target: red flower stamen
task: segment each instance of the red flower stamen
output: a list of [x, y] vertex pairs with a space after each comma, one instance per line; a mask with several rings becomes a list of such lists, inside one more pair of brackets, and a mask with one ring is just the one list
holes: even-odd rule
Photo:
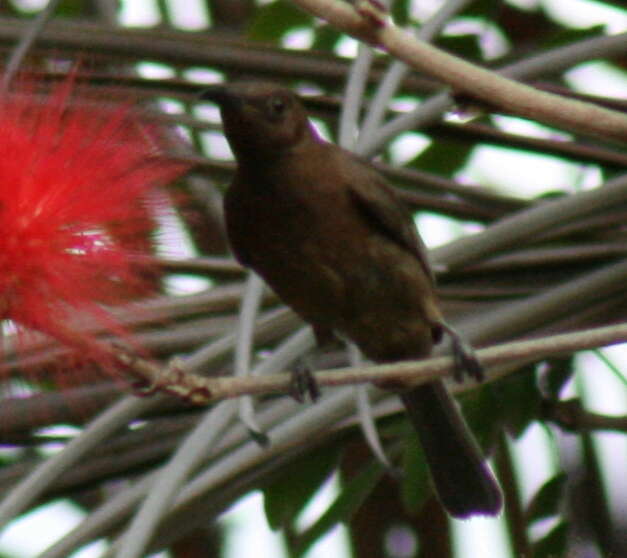
[[76, 94], [75, 80], [72, 76], [43, 96], [35, 94], [35, 80], [24, 80], [11, 92], [0, 95], [0, 320], [12, 320], [18, 327], [38, 330], [70, 346], [99, 355], [99, 341], [89, 328], [73, 326], [75, 316], [86, 315], [108, 330], [118, 334], [123, 331], [102, 304], [122, 303], [131, 293], [142, 292], [145, 275], [133, 262], [150, 236], [155, 203], [151, 203], [151, 192], [183, 173], [186, 166], [163, 157], [164, 136], [158, 128], [143, 121], [130, 104], [79, 100]]

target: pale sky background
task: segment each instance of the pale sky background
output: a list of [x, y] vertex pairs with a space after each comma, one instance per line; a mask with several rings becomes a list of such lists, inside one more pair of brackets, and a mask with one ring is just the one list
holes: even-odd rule
[[[586, 168], [558, 160], [496, 147], [480, 147], [475, 152], [458, 178], [501, 189], [503, 175], [519, 195], [534, 196], [549, 189], [591, 188], [599, 184], [602, 177], [595, 167]], [[9, 527], [0, 535], [0, 550], [13, 552], [17, 558], [31, 558], [77, 524], [84, 515], [80, 509], [62, 500], [36, 511]], [[255, 493], [242, 499], [219, 520], [227, 527], [226, 544], [228, 558], [239, 558], [249, 556], [282, 556], [281, 539], [266, 525], [261, 494]], [[591, 352], [580, 356], [577, 382], [568, 388], [574, 393], [584, 387], [588, 406], [602, 413], [627, 413], [627, 395], [624, 387]], [[583, 27], [603, 23], [612, 34], [627, 31], [627, 11], [605, 8], [589, 0], [510, 0], [515, 4], [529, 7], [541, 4], [556, 18], [572, 26]], [[531, 426], [520, 441], [512, 444], [516, 458], [523, 465], [519, 472], [522, 494], [528, 499], [556, 470], [548, 446], [547, 432], [539, 426]], [[503, 522], [498, 519], [452, 520], [455, 531], [463, 538], [464, 546], [457, 549], [458, 558], [509, 557], [511, 553], [507, 547]], [[582, 92], [627, 98], [627, 74], [600, 62], [591, 62], [574, 67], [566, 75], [571, 85]], [[625, 474], [617, 465], [627, 463], [627, 436], [602, 432], [593, 436], [602, 455], [611, 454], [615, 469], [604, 467], [611, 505], [627, 514], [627, 503], [617, 500], [616, 494], [625, 495], [627, 491]], [[181, 28], [195, 30], [206, 28], [209, 20], [200, 0], [166, 0], [174, 21]], [[160, 22], [155, 0], [123, 0], [122, 23], [129, 26], [151, 26]], [[463, 231], [452, 227], [449, 220], [426, 214], [418, 219], [421, 234], [429, 246], [434, 246], [445, 242]], [[347, 538], [345, 529], [339, 526], [310, 551], [306, 558], [346, 557]], [[419, 134], [410, 134], [395, 141], [394, 156], [399, 162], [415, 156], [429, 143]], [[519, 119], [502, 117], [497, 122], [505, 130], [549, 137], [554, 135], [553, 131]], [[302, 521], [318, 515], [334, 497], [336, 479], [331, 479], [306, 511]], [[494, 55], [508, 46], [502, 38], [489, 30], [483, 42], [486, 53]], [[440, 0], [414, 0], [415, 17], [426, 17], [440, 5]], [[285, 41], [290, 48], [306, 48], [311, 40], [307, 33], [294, 32]], [[168, 68], [144, 64], [139, 68], [142, 74], [154, 77], [168, 77]], [[95, 558], [102, 553], [104, 545], [97, 543], [71, 556], [74, 558]], [[615, 346], [604, 352], [620, 365], [627, 360], [626, 346]], [[16, 0], [12, 2], [27, 9], [40, 9], [47, 0]], [[212, 151], [221, 150], [226, 158], [229, 154], [227, 143], [217, 144], [217, 134], [208, 134], [207, 140], [212, 142]], [[218, 75], [211, 72], [190, 72], [188, 77], [202, 81], [216, 81]], [[352, 55], [356, 49], [355, 41], [347, 38], [338, 49], [342, 55]], [[173, 285], [173, 289], [202, 289], [205, 283], [192, 281]], [[215, 108], [203, 107], [198, 109], [198, 116], [216, 120]], [[474, 22], [464, 21], [451, 26], [451, 30], [473, 28]], [[167, 110], [178, 111], [177, 103], [169, 103]], [[171, 245], [180, 245], [181, 239], [176, 238]], [[166, 558], [168, 553], [160, 553], [159, 558]]]

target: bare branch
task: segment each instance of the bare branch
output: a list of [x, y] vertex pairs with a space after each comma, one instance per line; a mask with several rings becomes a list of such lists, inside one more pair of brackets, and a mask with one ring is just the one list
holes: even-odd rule
[[0, 85], [0, 90], [6, 90], [28, 52], [52, 17], [59, 3], [59, 0], [49, 0], [47, 5], [42, 11], [38, 13], [33, 22], [22, 35], [19, 41], [13, 51], [7, 63], [7, 67], [2, 78]]
[[543, 415], [545, 419], [552, 421], [563, 429], [572, 432], [595, 430], [610, 430], [622, 432], [627, 432], [627, 415], [619, 416], [609, 416], [587, 411], [583, 406], [579, 399], [570, 399], [570, 400], [554, 402], [548, 402], [545, 406]]
[[[456, 93], [465, 93], [484, 102], [521, 116], [544, 122], [569, 130], [584, 134], [590, 134], [620, 142], [627, 142], [627, 115], [573, 99], [568, 99], [532, 88], [472, 64], [421, 41], [395, 25], [369, 2], [358, 2], [356, 8], [347, 3], [334, 0], [292, 0], [301, 8], [327, 21], [335, 27], [355, 37], [380, 48], [414, 68], [435, 77], [452, 87]], [[627, 47], [627, 34], [625, 34], [625, 44]]]
[[[186, 373], [176, 360], [166, 368], [118, 350], [117, 358], [129, 371], [150, 384], [153, 389], [168, 392], [195, 404], [204, 405], [220, 400], [248, 394], [289, 393], [291, 376], [288, 372], [255, 377], [217, 377], [207, 378], [194, 374]], [[532, 340], [501, 344], [478, 350], [477, 356], [485, 368], [520, 362], [528, 362], [559, 354], [568, 354], [576, 351], [605, 346], [627, 341], [627, 322], [616, 325], [588, 329], [572, 333], [554, 335]], [[372, 366], [316, 371], [316, 380], [322, 386], [337, 386], [358, 384], [370, 382], [387, 387], [402, 388], [430, 381], [434, 379], [447, 377], [453, 369], [453, 359], [449, 357], [439, 357], [426, 360]], [[511, 366], [506, 372], [498, 371], [487, 376], [490, 381], [511, 372]]]

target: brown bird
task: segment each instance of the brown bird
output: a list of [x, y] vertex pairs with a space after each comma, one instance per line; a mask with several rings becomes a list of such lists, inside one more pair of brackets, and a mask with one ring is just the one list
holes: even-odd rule
[[[294, 311], [311, 325], [319, 343], [330, 341], [336, 333], [353, 341], [369, 359], [381, 363], [427, 357], [445, 332], [451, 332], [444, 322], [434, 290], [434, 281], [425, 250], [412, 218], [391, 187], [373, 167], [346, 150], [321, 139], [309, 121], [300, 99], [288, 89], [269, 83], [236, 83], [209, 87], [201, 96], [220, 106], [224, 131], [239, 165], [224, 200], [228, 238], [240, 263], [255, 270]], [[451, 515], [461, 518], [479, 514], [494, 515], [501, 509], [502, 495], [476, 444], [442, 382], [434, 381], [404, 392], [400, 396], [417, 431], [441, 502]], [[473, 364], [455, 337], [460, 362]]]

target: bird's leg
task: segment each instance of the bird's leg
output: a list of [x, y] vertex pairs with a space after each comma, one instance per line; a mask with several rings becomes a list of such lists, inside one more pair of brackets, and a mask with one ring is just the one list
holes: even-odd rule
[[478, 381], [484, 380], [484, 370], [478, 359], [473, 349], [452, 326], [443, 322], [438, 324], [450, 339], [453, 353], [454, 363], [455, 364], [453, 374], [454, 379], [458, 382], [462, 382], [466, 374]]
[[331, 330], [323, 328], [312, 326], [316, 340], [317, 346], [303, 355], [292, 371], [292, 378], [290, 384], [290, 393], [293, 398], [300, 403], [304, 402], [306, 396], [309, 395], [311, 401], [316, 401], [320, 396], [320, 389], [313, 373], [315, 366], [314, 361], [317, 351], [321, 348], [334, 344], [337, 340]]
[[292, 397], [299, 403], [304, 403], [308, 394], [312, 402], [317, 400], [320, 395], [320, 389], [313, 373], [313, 367], [312, 360], [314, 357], [313, 352], [309, 352], [302, 356], [291, 371], [291, 378], [289, 392]]

